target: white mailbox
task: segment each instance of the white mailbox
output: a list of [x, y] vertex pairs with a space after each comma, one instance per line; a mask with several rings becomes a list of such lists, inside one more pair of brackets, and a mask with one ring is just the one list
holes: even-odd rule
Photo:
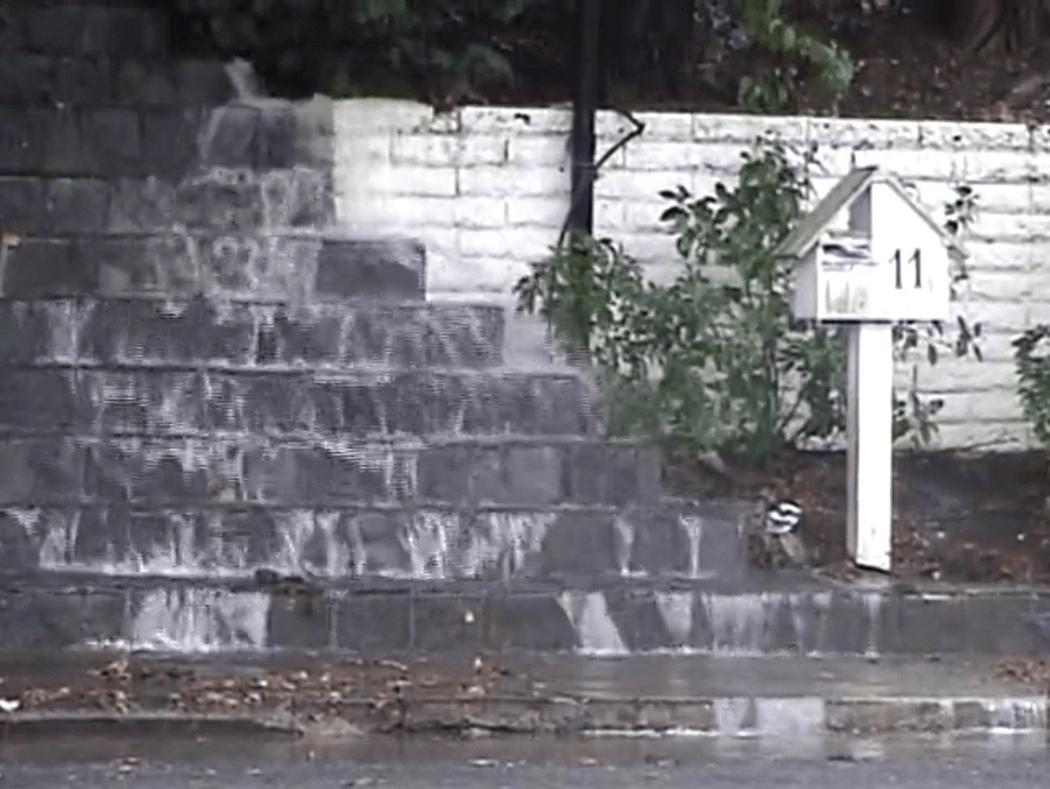
[[914, 201], [897, 180], [875, 168], [856, 169], [838, 183], [777, 249], [779, 254], [795, 259], [792, 311], [797, 318], [848, 324], [847, 503], [847, 545], [851, 558], [861, 567], [889, 571], [892, 563], [892, 445], [893, 321], [934, 321], [949, 318], [951, 263], [966, 255], [936, 219]]
[[824, 321], [927, 321], [948, 319], [952, 259], [964, 257], [964, 253], [936, 219], [917, 203], [895, 178], [873, 167], [854, 170], [842, 179], [782, 243], [779, 252], [796, 260], [792, 308], [796, 317]]

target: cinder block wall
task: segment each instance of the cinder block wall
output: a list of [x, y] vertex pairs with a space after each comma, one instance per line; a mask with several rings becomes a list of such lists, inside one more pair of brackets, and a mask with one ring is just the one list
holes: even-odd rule
[[[940, 216], [954, 183], [967, 183], [975, 188], [982, 209], [969, 243], [971, 280], [955, 310], [984, 325], [983, 362], [942, 358], [936, 366], [920, 368], [921, 388], [946, 400], [940, 419], [940, 446], [997, 450], [1025, 446], [1032, 442], [1017, 399], [1010, 343], [1021, 330], [1050, 318], [1050, 267], [1042, 263], [1050, 247], [1050, 127], [1001, 124], [754, 117], [676, 113], [639, 113], [646, 132], [615, 154], [602, 170], [596, 189], [596, 231], [622, 242], [660, 279], [671, 275], [678, 264], [672, 241], [657, 221], [664, 205], [657, 193], [680, 183], [700, 194], [737, 173], [741, 154], [761, 133], [773, 131], [794, 148], [817, 145], [816, 164], [811, 172], [818, 190], [826, 190], [852, 166], [878, 163], [914, 183], [922, 201]], [[570, 108], [464, 108], [445, 115], [413, 102], [357, 99], [334, 103], [337, 213], [342, 223], [373, 232], [408, 232], [426, 241], [431, 257], [427, 290], [432, 299], [489, 300], [510, 305], [512, 284], [555, 242], [568, 207], [570, 170], [568, 143]], [[599, 115], [599, 156], [630, 130], [630, 124], [614, 112]], [[522, 345], [539, 344], [543, 333], [519, 321], [508, 335]]]

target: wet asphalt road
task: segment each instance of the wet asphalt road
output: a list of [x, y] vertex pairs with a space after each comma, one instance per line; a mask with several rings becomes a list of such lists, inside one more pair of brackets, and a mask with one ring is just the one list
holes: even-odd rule
[[272, 742], [251, 738], [199, 741], [97, 741], [75, 737], [0, 744], [3, 778], [0, 787], [140, 787], [151, 789], [280, 787], [330, 789], [394, 788], [401, 789], [634, 789], [641, 787], [725, 789], [741, 787], [883, 789], [888, 786], [915, 789], [1024, 789], [1050, 786], [1050, 764], [1045, 741], [1012, 738], [952, 743], [904, 738], [893, 741], [826, 743], [715, 743], [709, 740], [647, 741], [579, 741], [555, 743], [540, 741], [417, 742], [407, 746], [385, 741], [367, 741], [354, 746]]

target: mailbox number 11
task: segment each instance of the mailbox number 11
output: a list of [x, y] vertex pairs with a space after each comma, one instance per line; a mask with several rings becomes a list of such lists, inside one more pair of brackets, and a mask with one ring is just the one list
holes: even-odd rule
[[[914, 288], [921, 288], [921, 249], [916, 249], [907, 263], [914, 266]], [[898, 248], [891, 259], [895, 267], [895, 285], [897, 289], [903, 289], [902, 272], [902, 253]]]

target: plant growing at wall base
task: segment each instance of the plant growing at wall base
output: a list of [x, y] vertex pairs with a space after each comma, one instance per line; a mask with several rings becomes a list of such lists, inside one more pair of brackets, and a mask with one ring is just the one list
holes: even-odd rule
[[644, 281], [634, 260], [608, 241], [576, 240], [566, 249], [555, 249], [551, 258], [536, 264], [516, 288], [522, 310], [544, 314], [556, 335], [581, 350], [610, 386], [615, 432], [655, 435], [673, 448], [691, 454], [714, 450], [760, 465], [803, 438], [828, 438], [842, 428], [842, 346], [827, 329], [791, 321], [789, 302], [790, 262], [773, 253], [799, 217], [810, 186], [801, 168], [790, 166], [783, 146], [768, 140], [755, 151], [745, 153], [736, 187], [718, 184], [713, 195], [697, 197], [681, 186], [662, 195], [670, 204], [661, 219], [674, 236], [683, 267], [673, 283], [663, 286]]
[[[938, 432], [934, 417], [943, 409], [944, 401], [937, 397], [924, 397], [919, 390], [918, 362], [914, 355], [921, 352], [930, 366], [935, 366], [943, 355], [951, 355], [957, 358], [971, 357], [980, 362], [983, 358], [979, 342], [982, 332], [981, 323], [971, 323], [962, 316], [957, 316], [951, 331], [941, 322], [926, 323], [919, 326], [909, 323], [898, 324], [894, 327], [895, 357], [899, 365], [910, 365], [909, 385], [903, 396], [895, 391], [893, 408], [894, 422], [894, 438], [898, 440], [909, 437], [915, 446], [927, 446]], [[946, 231], [958, 241], [963, 242], [977, 216], [977, 196], [971, 186], [957, 183], [953, 188], [953, 199], [944, 205]], [[964, 264], [958, 263], [952, 272], [950, 296], [953, 301], [959, 299], [959, 286], [970, 277]]]
[[1019, 383], [1019, 393], [1024, 415], [1032, 427], [1036, 438], [1046, 448], [1050, 448], [1050, 326], [1042, 324], [1028, 330], [1013, 342], [1016, 371]]

